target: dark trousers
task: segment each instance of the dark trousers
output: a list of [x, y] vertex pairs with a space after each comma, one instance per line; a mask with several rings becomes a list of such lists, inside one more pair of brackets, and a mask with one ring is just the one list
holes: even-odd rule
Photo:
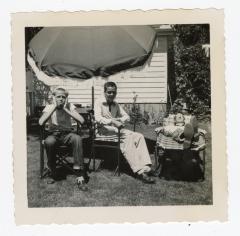
[[82, 169], [84, 168], [84, 164], [82, 142], [82, 138], [78, 135], [74, 133], [58, 132], [54, 132], [48, 136], [45, 140], [45, 145], [48, 161], [48, 165], [49, 169], [53, 172], [55, 172], [56, 168], [56, 152], [59, 145], [66, 145], [70, 147], [71, 147], [74, 160], [74, 169]]

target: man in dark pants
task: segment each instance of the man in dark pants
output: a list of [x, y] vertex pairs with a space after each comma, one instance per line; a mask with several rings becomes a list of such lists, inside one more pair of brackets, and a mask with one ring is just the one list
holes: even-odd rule
[[72, 125], [71, 118], [75, 119], [78, 123], [83, 123], [84, 121], [83, 117], [75, 110], [75, 106], [68, 102], [68, 93], [63, 87], [57, 87], [53, 93], [53, 104], [48, 105], [44, 108], [43, 113], [40, 119], [39, 118], [39, 123], [41, 126], [48, 122], [49, 128], [49, 136], [45, 140], [45, 146], [47, 154], [48, 162], [48, 166], [51, 172], [51, 180], [47, 183], [54, 183], [56, 179], [56, 150], [59, 145], [63, 144], [71, 147], [73, 152], [74, 164], [73, 168], [78, 174], [77, 183], [82, 186], [80, 188], [85, 189], [86, 180], [85, 179], [86, 176], [84, 168], [83, 152], [82, 143], [82, 138], [78, 135], [72, 132]]

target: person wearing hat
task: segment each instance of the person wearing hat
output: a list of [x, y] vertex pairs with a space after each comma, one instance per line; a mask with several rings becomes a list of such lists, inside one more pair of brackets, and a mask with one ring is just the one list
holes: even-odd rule
[[78, 122], [82, 124], [84, 121], [83, 117], [77, 112], [74, 105], [68, 102], [68, 92], [65, 88], [61, 87], [57, 87], [53, 93], [52, 104], [46, 105], [43, 111], [43, 113], [39, 120], [40, 127], [41, 126], [48, 122], [49, 134], [45, 140], [45, 146], [48, 160], [47, 164], [51, 174], [50, 175], [51, 180], [47, 182], [50, 184], [54, 183], [57, 178], [56, 171], [56, 150], [57, 146], [62, 145], [66, 145], [71, 147], [72, 149], [74, 161], [73, 169], [78, 173], [77, 181], [78, 185], [82, 185], [82, 189], [87, 189], [85, 188], [86, 180], [86, 173], [84, 167], [83, 153], [82, 142], [82, 138], [78, 135], [72, 132], [72, 118]]

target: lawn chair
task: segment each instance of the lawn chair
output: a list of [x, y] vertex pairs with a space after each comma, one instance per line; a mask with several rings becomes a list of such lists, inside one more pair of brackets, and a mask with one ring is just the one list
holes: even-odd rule
[[[62, 167], [66, 169], [71, 173], [75, 175], [77, 174], [77, 171], [73, 169], [72, 164], [72, 163], [68, 161], [68, 157], [71, 157], [71, 152], [70, 148], [66, 145], [62, 145], [60, 146], [59, 146], [56, 152], [56, 167]], [[45, 148], [44, 143], [46, 138], [48, 134], [48, 128], [46, 122], [44, 125], [40, 126], [40, 177], [41, 179], [45, 177], [49, 174], [49, 169], [45, 167]], [[75, 121], [72, 126], [72, 131], [82, 136], [82, 129], [81, 124]], [[82, 126], [86, 125], [88, 128], [89, 123], [89, 119], [87, 121], [84, 113], [85, 122]], [[86, 138], [86, 137], [87, 136], [83, 137]]]
[[96, 171], [96, 154], [97, 154], [96, 150], [100, 148], [105, 149], [109, 149], [115, 151], [117, 155], [117, 166], [114, 172], [114, 175], [116, 175], [120, 176], [120, 164], [121, 158], [120, 139], [120, 135], [121, 127], [119, 128], [118, 129], [117, 137], [110, 137], [102, 136], [98, 135], [97, 123], [96, 122], [94, 118], [94, 116], [92, 113], [92, 144], [90, 161], [93, 160], [93, 171]]
[[[156, 170], [157, 169], [159, 174], [161, 175], [165, 166], [167, 162], [166, 161], [168, 157], [164, 154], [174, 151], [180, 153], [183, 151], [183, 144], [176, 141], [171, 137], [168, 137], [162, 134], [160, 131], [162, 127], [159, 128], [155, 130], [157, 134], [157, 139], [155, 149], [155, 161], [157, 164]], [[198, 129], [199, 135], [200, 133], [198, 142], [193, 145], [189, 148], [192, 153], [193, 154], [191, 155], [195, 157], [197, 162], [201, 169], [202, 173], [202, 175], [200, 179], [204, 180], [205, 178], [205, 170], [206, 148], [206, 131], [202, 129]]]

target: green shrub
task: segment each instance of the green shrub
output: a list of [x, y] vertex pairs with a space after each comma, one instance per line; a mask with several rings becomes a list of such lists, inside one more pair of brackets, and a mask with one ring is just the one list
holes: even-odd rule
[[175, 37], [173, 42], [174, 56], [175, 70], [176, 92], [176, 98], [184, 100], [189, 106], [192, 111], [197, 115], [204, 114], [209, 114], [211, 107], [211, 97], [210, 74], [210, 57], [206, 53], [202, 46], [205, 44], [209, 44], [209, 25], [174, 25], [173, 28], [175, 31]]

